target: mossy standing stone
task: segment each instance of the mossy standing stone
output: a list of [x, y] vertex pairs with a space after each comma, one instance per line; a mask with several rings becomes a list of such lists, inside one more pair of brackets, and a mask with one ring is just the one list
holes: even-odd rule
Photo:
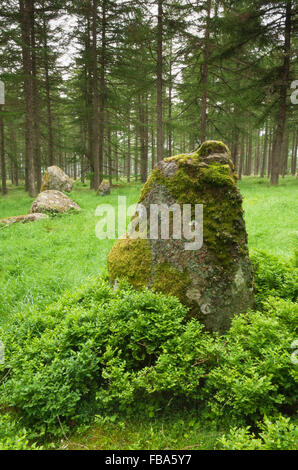
[[60, 191], [71, 192], [73, 185], [73, 181], [62, 169], [54, 165], [47, 168], [44, 174], [42, 181], [41, 188], [41, 192], [48, 190], [56, 190]]
[[185, 251], [185, 240], [177, 240], [170, 236], [168, 240], [133, 239], [128, 236], [118, 240], [108, 255], [108, 264], [109, 276], [112, 283], [126, 277], [136, 289], [145, 286], [168, 295], [175, 295], [188, 307], [190, 315], [200, 319], [208, 329], [222, 333], [228, 329], [232, 318], [235, 314], [244, 313], [254, 305], [253, 286], [253, 273], [247, 246], [247, 238], [242, 207], [242, 198], [236, 183], [237, 178], [227, 145], [217, 141], [206, 141], [198, 150], [191, 154], [183, 154], [167, 158], [157, 164], [143, 188], [138, 202], [143, 204], [150, 214], [150, 204], [193, 204], [203, 204], [204, 217], [203, 244], [201, 250]]

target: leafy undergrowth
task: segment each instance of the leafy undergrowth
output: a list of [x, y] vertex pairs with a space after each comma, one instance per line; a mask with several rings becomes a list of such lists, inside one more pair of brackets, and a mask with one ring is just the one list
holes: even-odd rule
[[[264, 416], [276, 419], [281, 413], [289, 418], [294, 415], [297, 401], [297, 368], [292, 359], [292, 345], [297, 336], [298, 307], [293, 301], [273, 296], [269, 283], [267, 287], [268, 298], [262, 305], [262, 309], [235, 317], [229, 330], [222, 338], [206, 332], [197, 320], [186, 321], [186, 310], [176, 298], [154, 293], [148, 290], [136, 291], [124, 282], [114, 291], [104, 278], [96, 278], [73, 292], [67, 292], [54, 304], [42, 311], [18, 314], [7, 328], [0, 330], [0, 335], [6, 347], [6, 363], [0, 367], [0, 400], [3, 410], [13, 410], [21, 426], [27, 430], [27, 438], [46, 443], [55, 436], [71, 447], [72, 438], [68, 438], [81, 426], [92, 425], [98, 415], [106, 417], [107, 429], [114, 421], [116, 437], [122, 434], [120, 422], [133, 422], [138, 430], [138, 415], [147, 423], [145, 435], [168, 415], [176, 416], [179, 409], [183, 423], [185, 414], [190, 413], [206, 426], [200, 430], [203, 447], [210, 425], [219, 432], [220, 426], [252, 426], [255, 433]], [[157, 431], [159, 446], [193, 446], [198, 431], [192, 431], [190, 442], [185, 438], [185, 434], [165, 443]], [[103, 426], [102, 419], [89, 431], [99, 438], [98, 449], [107, 444], [101, 442]], [[277, 272], [275, 293], [280, 291], [283, 280], [280, 266]], [[266, 283], [262, 282], [258, 287], [264, 295]], [[125, 424], [123, 435], [134, 429]], [[257, 274], [256, 280], [264, 278]], [[290, 268], [284, 264], [285, 272]], [[136, 442], [142, 442], [141, 436]]]
[[[197, 320], [186, 321], [186, 310], [176, 298], [166, 297], [146, 290], [137, 292], [124, 282], [114, 291], [104, 277], [88, 277], [104, 269], [104, 259], [112, 241], [99, 243], [95, 236], [94, 210], [98, 201], [95, 196], [80, 187], [71, 195], [83, 208], [81, 215], [68, 215], [33, 224], [21, 225], [1, 230], [1, 253], [0, 298], [2, 313], [6, 320], [0, 328], [0, 337], [5, 345], [5, 364], [0, 366], [0, 442], [3, 449], [52, 448], [129, 449], [211, 449], [220, 448], [275, 449], [295, 448], [293, 437], [298, 430], [294, 421], [297, 399], [297, 365], [293, 359], [293, 344], [297, 337], [297, 266], [258, 250], [251, 252], [255, 273], [257, 310], [235, 318], [231, 328], [224, 336], [210, 335]], [[117, 196], [124, 188], [118, 188], [108, 201], [115, 205]], [[135, 186], [130, 193], [131, 203], [138, 192]], [[70, 288], [57, 301], [57, 294], [66, 287]], [[40, 266], [33, 258], [39, 253]], [[84, 286], [73, 288], [84, 279]]]
[[161, 415], [155, 418], [149, 419], [142, 416], [126, 419], [122, 419], [117, 415], [113, 415], [105, 418], [97, 416], [93, 425], [85, 430], [83, 428], [70, 437], [65, 436], [58, 445], [58, 448], [71, 450], [75, 449], [79, 450], [83, 449], [94, 450], [155, 450], [178, 449], [193, 449], [202, 450], [213, 449], [217, 445], [217, 441], [221, 434], [213, 425], [208, 426], [196, 413], [183, 410], [179, 413], [177, 411], [170, 416]]

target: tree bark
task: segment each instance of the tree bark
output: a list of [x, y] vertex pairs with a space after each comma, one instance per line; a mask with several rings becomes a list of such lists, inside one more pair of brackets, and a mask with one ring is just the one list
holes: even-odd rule
[[93, 186], [96, 192], [100, 183], [100, 175], [99, 152], [99, 124], [98, 101], [98, 81], [97, 58], [97, 0], [93, 0], [92, 9], [92, 68], [93, 72], [92, 81], [92, 88], [93, 92], [92, 99], [92, 113], [93, 117], [92, 124], [92, 158], [94, 165], [94, 171]]
[[[38, 85], [37, 87], [38, 80], [37, 76], [36, 53], [35, 28], [35, 24], [34, 3], [31, 12], [31, 35], [32, 57], [32, 66], [33, 106], [34, 128], [34, 155], [36, 174], [37, 188], [38, 192], [40, 191], [42, 178], [41, 173], [41, 164], [40, 141], [40, 120], [38, 104]], [[46, 34], [46, 32], [43, 33]]]
[[158, 13], [157, 36], [157, 161], [162, 160], [163, 156], [163, 95], [163, 32], [163, 0], [158, 0]]
[[3, 110], [3, 105], [0, 105], [0, 149], [1, 169], [1, 184], [2, 184], [1, 188], [1, 192], [3, 196], [7, 194], [7, 188], [6, 181], [7, 177], [6, 172], [5, 149], [4, 134], [4, 126], [3, 119], [1, 114]]
[[267, 152], [268, 134], [268, 123], [266, 120], [265, 131], [264, 140], [264, 144], [262, 160], [260, 176], [262, 178], [264, 178], [266, 165], [267, 157]]
[[284, 50], [284, 55], [279, 96], [278, 110], [276, 118], [276, 128], [273, 145], [272, 158], [271, 180], [270, 181], [271, 185], [277, 185], [278, 183], [281, 163], [282, 149], [282, 145], [284, 136], [287, 114], [287, 92], [289, 79], [290, 63], [290, 54], [291, 32], [291, 0], [286, 1], [285, 31]]
[[26, 121], [26, 172], [27, 188], [31, 197], [35, 197], [35, 175], [34, 162], [33, 139], [33, 134], [34, 130], [33, 125], [33, 98], [32, 75], [32, 69], [31, 52], [30, 48], [31, 44], [30, 37], [31, 15], [32, 0], [19, 0], [21, 29], [22, 35], [22, 54], [24, 78], [24, 91], [25, 99]]
[[294, 177], [296, 173], [297, 159], [297, 130], [293, 135], [292, 149], [291, 164], [291, 173]]
[[98, 161], [99, 169], [99, 184], [101, 181], [101, 177], [103, 170], [104, 139], [105, 121], [105, 91], [106, 81], [105, 77], [106, 57], [106, 0], [102, 0], [102, 10], [101, 33], [101, 43], [100, 66], [100, 99], [99, 122], [99, 150], [98, 155], [99, 163]]
[[47, 29], [48, 25], [46, 23], [45, 17], [43, 23], [43, 30], [44, 52], [44, 63], [45, 79], [46, 101], [47, 117], [48, 139], [48, 162], [50, 166], [55, 165], [54, 152], [53, 131], [52, 116], [51, 95], [50, 88], [51, 88], [49, 72], [49, 56], [48, 52]]
[[204, 58], [202, 78], [202, 89], [203, 87], [201, 102], [201, 134], [200, 132], [201, 143], [205, 141], [206, 139], [207, 114], [207, 96], [208, 74], [209, 47], [209, 40], [210, 36], [209, 25], [211, 10], [211, 0], [207, 0], [206, 9], [207, 7], [207, 13], [205, 33], [204, 40], [204, 55], [203, 53]]

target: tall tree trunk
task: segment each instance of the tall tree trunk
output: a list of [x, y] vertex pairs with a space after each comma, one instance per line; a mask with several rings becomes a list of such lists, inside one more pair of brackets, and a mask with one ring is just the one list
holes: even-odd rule
[[92, 9], [92, 68], [93, 72], [92, 81], [92, 88], [93, 92], [92, 101], [92, 113], [93, 117], [92, 126], [92, 157], [94, 164], [94, 171], [93, 186], [96, 191], [100, 183], [100, 175], [99, 152], [99, 123], [98, 100], [98, 81], [97, 58], [97, 0], [93, 0]]
[[269, 130], [269, 136], [268, 153], [268, 164], [267, 173], [269, 179], [271, 174], [272, 158], [272, 149], [273, 133], [273, 129], [270, 125]]
[[143, 183], [147, 181], [148, 159], [148, 128], [146, 125], [146, 105], [147, 97], [142, 95], [139, 99], [140, 119], [140, 129], [141, 159], [140, 166], [141, 180]]
[[152, 171], [155, 165], [155, 141], [154, 130], [154, 126], [152, 123], [151, 136], [151, 165]]
[[209, 48], [209, 42], [210, 34], [209, 27], [211, 8], [211, 0], [207, 0], [206, 6], [207, 10], [207, 14], [205, 31], [204, 42], [204, 60], [202, 78], [202, 86], [203, 92], [202, 90], [201, 107], [201, 134], [200, 132], [201, 143], [205, 141], [206, 139], [207, 114], [207, 96], [208, 74]]
[[245, 144], [244, 135], [242, 135], [241, 142], [240, 154], [239, 169], [238, 176], [240, 181], [242, 179], [243, 167], [243, 163], [245, 151]]
[[256, 142], [255, 147], [254, 164], [254, 175], [258, 175], [259, 169], [260, 144], [259, 139], [260, 141], [260, 134], [258, 129], [257, 131]]
[[265, 131], [264, 140], [264, 144], [262, 160], [260, 177], [263, 178], [264, 178], [266, 165], [267, 157], [267, 151], [268, 133], [268, 123], [266, 120]]
[[0, 105], [0, 150], [1, 170], [1, 184], [2, 182], [1, 191], [2, 195], [8, 194], [7, 193], [7, 188], [6, 181], [7, 177], [6, 172], [5, 149], [4, 134], [4, 125], [2, 116], [3, 106], [4, 105]]
[[284, 51], [284, 56], [279, 97], [278, 110], [276, 120], [276, 129], [274, 138], [272, 156], [271, 185], [277, 185], [278, 183], [280, 170], [282, 150], [282, 146], [285, 129], [287, 114], [287, 92], [289, 79], [290, 63], [290, 54], [291, 32], [291, 11], [292, 1], [288, 0], [286, 3], [285, 32]]
[[158, 0], [158, 13], [157, 36], [157, 161], [162, 160], [163, 156], [163, 0]]
[[48, 25], [46, 24], [46, 20], [44, 17], [43, 26], [44, 56], [45, 85], [46, 95], [47, 122], [48, 134], [48, 161], [50, 166], [54, 165], [55, 161], [54, 156], [53, 127], [52, 120], [52, 115], [51, 94], [50, 89], [51, 87], [49, 73], [49, 57], [48, 50], [47, 31]]
[[[33, 141], [34, 149], [34, 155], [36, 175], [37, 187], [39, 193], [41, 186], [41, 164], [40, 141], [40, 119], [38, 105], [38, 95], [37, 74], [36, 57], [35, 26], [35, 20], [34, 3], [31, 12], [31, 35], [32, 57], [32, 78], [33, 106], [34, 128], [34, 143]], [[46, 32], [43, 33], [46, 34]]]
[[297, 144], [298, 139], [297, 130], [293, 135], [292, 149], [291, 164], [291, 174], [294, 176], [296, 174], [297, 160]]
[[30, 48], [31, 44], [30, 37], [32, 0], [19, 0], [21, 29], [22, 35], [22, 55], [24, 78], [24, 91], [25, 99], [26, 121], [26, 156], [27, 188], [31, 197], [35, 197], [35, 176], [34, 161], [33, 138], [34, 129], [33, 126], [33, 98], [32, 75], [32, 69], [31, 52]]
[[113, 173], [112, 164], [112, 157], [111, 138], [111, 120], [109, 111], [107, 111], [107, 126], [108, 124], [107, 131], [107, 141], [108, 146], [107, 150], [108, 168], [108, 176], [110, 185], [112, 185], [112, 177]]
[[171, 156], [172, 154], [172, 130], [171, 126], [172, 114], [172, 106], [173, 108], [172, 99], [172, 92], [173, 88], [172, 77], [172, 68], [173, 64], [172, 53], [172, 40], [170, 43], [170, 47], [169, 68], [169, 86], [168, 107], [168, 155]]
[[101, 33], [101, 43], [100, 66], [100, 100], [99, 123], [99, 152], [98, 156], [99, 160], [99, 179], [100, 177], [99, 184], [101, 180], [101, 175], [103, 171], [104, 140], [105, 120], [105, 81], [106, 53], [106, 0], [102, 0], [102, 10]]
[[139, 136], [137, 131], [136, 129], [135, 140], [135, 149], [134, 162], [134, 166], [135, 178], [136, 182], [138, 180], [139, 168]]
[[131, 129], [130, 114], [130, 110], [129, 108], [128, 115], [128, 121], [127, 140], [127, 182], [130, 183], [131, 171]]
[[118, 182], [119, 178], [119, 162], [118, 145], [118, 134], [116, 130], [115, 135], [115, 170], [116, 182]]
[[287, 172], [288, 164], [289, 143], [289, 134], [288, 130], [285, 130], [282, 147], [282, 177], [284, 178]]

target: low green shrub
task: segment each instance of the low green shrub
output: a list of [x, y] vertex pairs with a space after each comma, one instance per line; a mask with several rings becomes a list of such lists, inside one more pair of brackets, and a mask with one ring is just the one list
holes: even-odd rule
[[298, 426], [290, 422], [290, 419], [282, 416], [279, 416], [273, 423], [271, 419], [267, 418], [260, 424], [260, 431], [257, 438], [254, 433], [251, 433], [249, 427], [243, 428], [232, 428], [227, 436], [223, 436], [218, 440], [219, 448], [226, 450], [298, 450]]
[[292, 360], [292, 343], [297, 338], [298, 314], [298, 306], [292, 302], [272, 297], [263, 304], [264, 312], [251, 312], [234, 318], [230, 329], [222, 339], [224, 343], [219, 359], [219, 365], [210, 372], [206, 385], [205, 391], [209, 399], [209, 405], [213, 413], [217, 416], [227, 416], [236, 418], [238, 422], [249, 423], [255, 423], [265, 415], [270, 416], [281, 412], [293, 414], [297, 400], [297, 367]]
[[262, 302], [266, 300], [269, 296], [273, 296], [286, 299], [293, 301], [297, 301], [298, 291], [298, 267], [282, 261], [270, 254], [259, 250], [252, 250], [251, 257], [254, 268], [254, 278], [256, 290], [255, 295], [257, 306], [258, 309], [262, 308]]
[[297, 337], [297, 306], [291, 301], [272, 297], [263, 303], [263, 311], [251, 312], [234, 318], [231, 328], [223, 337], [211, 336], [197, 320], [186, 321], [187, 311], [175, 297], [169, 297], [146, 290], [136, 291], [124, 282], [115, 291], [104, 278], [96, 278], [72, 293], [68, 292], [46, 310], [17, 314], [9, 325], [0, 330], [0, 337], [5, 345], [5, 364], [0, 365], [0, 410], [13, 409], [25, 428], [30, 431], [26, 438], [47, 435], [61, 436], [74, 425], [88, 423], [98, 412], [102, 415], [118, 412], [131, 414], [140, 411], [150, 417], [159, 409], [164, 409], [171, 404], [207, 404], [208, 414], [213, 418], [228, 416], [241, 425], [255, 424], [265, 415], [292, 414], [297, 400], [297, 367], [291, 360], [291, 344]]
[[42, 312], [16, 315], [9, 327], [0, 331], [0, 336], [5, 345], [6, 363], [0, 367], [0, 380], [2, 379], [0, 394], [2, 406], [14, 408], [21, 416], [25, 426], [41, 434], [47, 432], [58, 434], [60, 427], [88, 421], [98, 407], [106, 409], [111, 403], [118, 402], [124, 405], [132, 401], [135, 388], [135, 377], [140, 370], [154, 366], [168, 341], [181, 336], [186, 328], [182, 323], [187, 311], [177, 299], [155, 294], [147, 290], [138, 293], [126, 284], [114, 291], [104, 279], [96, 279], [74, 293], [67, 293], [55, 304]]
[[34, 450], [41, 449], [41, 447], [37, 447], [36, 444], [32, 443], [30, 445], [28, 438], [27, 433], [25, 429], [20, 427], [17, 422], [12, 419], [10, 415], [6, 413], [7, 414], [0, 415], [0, 451], [7, 450]]

